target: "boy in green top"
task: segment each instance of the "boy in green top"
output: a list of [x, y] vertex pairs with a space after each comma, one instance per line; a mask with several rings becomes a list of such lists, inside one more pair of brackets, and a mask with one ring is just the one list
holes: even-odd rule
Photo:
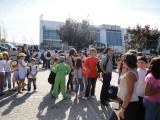
[[60, 63], [58, 64], [54, 67], [53, 67], [52, 71], [57, 74], [56, 75], [54, 86], [54, 91], [52, 92], [52, 96], [56, 98], [58, 98], [58, 91], [60, 85], [60, 90], [63, 96], [64, 101], [66, 99], [65, 84], [65, 76], [69, 74], [71, 72], [71, 68], [67, 65], [64, 63], [65, 59], [65, 57], [64, 56], [60, 56], [59, 59]]

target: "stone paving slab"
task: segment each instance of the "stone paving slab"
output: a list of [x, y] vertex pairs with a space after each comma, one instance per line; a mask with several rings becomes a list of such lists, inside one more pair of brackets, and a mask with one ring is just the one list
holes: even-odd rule
[[[62, 96], [60, 94], [58, 100], [55, 101], [51, 96], [50, 93], [50, 89], [51, 87], [47, 80], [49, 74], [49, 70], [41, 70], [38, 74], [37, 81], [37, 85], [38, 91], [36, 92], [32, 92], [31, 94], [27, 94], [27, 90], [26, 92], [25, 90], [23, 94], [17, 94], [16, 92], [12, 91], [6, 91], [6, 95], [2, 97], [0, 97], [0, 120], [116, 120], [118, 119], [116, 115], [115, 111], [112, 110], [112, 107], [115, 106], [112, 102], [109, 107], [105, 107], [100, 105], [99, 99], [101, 88], [102, 83], [98, 79], [96, 87], [96, 99], [91, 99], [91, 98], [87, 101], [86, 101], [82, 99], [75, 99], [74, 93], [68, 93], [67, 95], [68, 99], [66, 100], [62, 100]], [[115, 72], [114, 71], [113, 76], [112, 84], [116, 84], [117, 80], [117, 73]]]

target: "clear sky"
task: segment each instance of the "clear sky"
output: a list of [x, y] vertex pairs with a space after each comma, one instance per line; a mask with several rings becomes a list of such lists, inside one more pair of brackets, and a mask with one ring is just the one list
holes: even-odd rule
[[139, 24], [143, 26], [147, 24], [151, 25], [152, 29], [156, 27], [160, 29], [160, 0], [0, 0], [0, 23], [1, 27], [5, 27], [9, 41], [13, 41], [23, 43], [25, 42], [30, 43], [33, 41], [33, 43], [38, 44], [39, 42], [39, 18], [42, 13], [43, 15], [43, 19], [46, 20], [60, 21], [64, 22], [68, 18], [70, 17], [76, 20], [88, 19], [91, 24], [97, 25], [104, 24], [119, 25], [124, 28], [129, 26], [133, 27]]

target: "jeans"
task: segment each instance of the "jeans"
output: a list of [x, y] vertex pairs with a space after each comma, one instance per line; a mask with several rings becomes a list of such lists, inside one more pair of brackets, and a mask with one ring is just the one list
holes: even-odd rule
[[101, 102], [105, 102], [105, 101], [109, 100], [108, 94], [108, 90], [109, 88], [112, 75], [113, 74], [106, 74], [108, 75], [104, 74], [102, 75], [103, 79], [103, 83], [101, 91], [100, 98]]
[[33, 86], [35, 91], [36, 89], [36, 78], [28, 78], [28, 91], [32, 90], [31, 89], [31, 82], [33, 82]]
[[46, 59], [46, 70], [47, 68], [50, 69], [50, 59]]
[[160, 120], [160, 103], [156, 102], [152, 102], [144, 98], [143, 101], [143, 103], [145, 107], [145, 120]]
[[[79, 78], [78, 77], [78, 82], [77, 81], [76, 79], [75, 86], [75, 93], [79, 93], [78, 92], [80, 86], [80, 92], [83, 92], [84, 86], [83, 80]], [[78, 83], [79, 82], [79, 85]]]
[[[5, 78], [4, 87], [7, 87], [8, 85], [8, 88], [11, 88], [11, 72], [5, 72]], [[8, 83], [8, 84], [7, 85], [7, 83]]]
[[88, 84], [86, 90], [85, 97], [88, 97], [91, 89], [91, 96], [94, 96], [95, 94], [95, 89], [96, 85], [97, 77], [95, 78], [88, 78], [87, 81], [88, 79]]

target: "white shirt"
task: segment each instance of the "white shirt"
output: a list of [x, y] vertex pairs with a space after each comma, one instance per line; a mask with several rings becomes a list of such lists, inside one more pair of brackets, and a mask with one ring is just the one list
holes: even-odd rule
[[138, 81], [136, 90], [136, 94], [141, 97], [144, 97], [145, 89], [145, 78], [147, 73], [147, 69], [145, 70], [139, 68], [137, 69], [139, 78]]
[[5, 67], [5, 60], [0, 60], [0, 72], [5, 72], [4, 65]]
[[[31, 68], [30, 72], [34, 75], [37, 73], [37, 69], [35, 65], [34, 66], [30, 65], [32, 66], [28, 68], [30, 69]], [[30, 74], [29, 73], [28, 78], [32, 78], [32, 75]]]
[[11, 72], [11, 66], [10, 68], [11, 60], [9, 60], [5, 62], [5, 72]]
[[[124, 101], [126, 95], [127, 89], [127, 85], [125, 77], [127, 73], [126, 73], [120, 77], [120, 84], [117, 96], [123, 101]], [[139, 100], [138, 97], [137, 93], [136, 95], [137, 82], [134, 83], [134, 88], [131, 99], [130, 98], [130, 102], [134, 102]], [[138, 77], [134, 71], [130, 71], [128, 72], [133, 72], [137, 77], [138, 79]]]
[[[18, 65], [19, 73], [26, 74], [27, 74], [27, 67], [23, 67], [22, 65], [18, 63]], [[20, 62], [21, 60], [22, 64], [26, 64], [27, 63], [23, 60], [19, 59]]]

